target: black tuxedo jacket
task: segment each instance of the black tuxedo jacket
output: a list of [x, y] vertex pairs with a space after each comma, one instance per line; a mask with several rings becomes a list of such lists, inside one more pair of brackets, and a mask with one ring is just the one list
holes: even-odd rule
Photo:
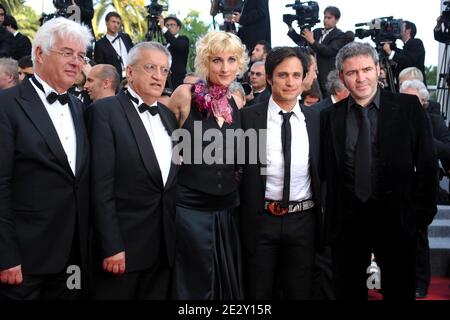
[[[0, 92], [0, 143], [1, 147], [0, 164], [0, 271], [22, 264], [22, 271], [26, 274], [48, 274], [61, 272], [68, 261], [73, 241], [79, 241], [83, 263], [86, 263], [88, 246], [89, 206], [89, 146], [83, 118], [81, 102], [71, 95], [69, 104], [76, 133], [76, 171], [75, 176], [69, 165], [65, 152], [52, 122], [36, 91], [29, 81], [25, 81], [17, 86]], [[76, 224], [79, 231], [79, 237], [75, 239]]]
[[[256, 164], [249, 164], [252, 156], [249, 152], [250, 146], [247, 138], [241, 147], [244, 148], [246, 160], [244, 165], [240, 191], [241, 195], [241, 212], [242, 238], [244, 254], [248, 256], [254, 253], [258, 231], [259, 216], [263, 214], [265, 198], [266, 184], [266, 175], [262, 175], [261, 171], [265, 166], [259, 157]], [[313, 196], [315, 202], [316, 224], [318, 232], [321, 227], [320, 210], [321, 203], [320, 194], [319, 160], [320, 150], [320, 113], [308, 107], [300, 106], [305, 118], [309, 141], [310, 163], [310, 168]], [[254, 129], [254, 130], [267, 129], [267, 123], [268, 101], [246, 108], [241, 109], [241, 121], [243, 130]], [[265, 144], [260, 145], [260, 137], [258, 137], [258, 155], [261, 154], [265, 158], [265, 150], [259, 150], [261, 146], [265, 148]], [[321, 237], [320, 232], [316, 236]]]
[[31, 55], [31, 51], [32, 45], [31, 47], [31, 42], [28, 37], [24, 35], [19, 32], [15, 37], [14, 35], [14, 50], [13, 57], [16, 61], [23, 57], [29, 55]]
[[[97, 64], [108, 64], [113, 65], [116, 69], [120, 76], [122, 75], [122, 70], [121, 59], [109, 40], [104, 36], [99, 40], [95, 43], [94, 54], [94, 59]], [[133, 46], [132, 40], [129, 35], [125, 33], [119, 33], [120, 37], [125, 45], [127, 53]]]
[[[178, 167], [172, 163], [167, 182], [164, 186], [154, 149], [139, 115], [132, 103], [124, 92], [120, 92], [118, 95], [99, 100], [93, 103], [89, 109], [90, 115], [89, 133], [91, 138], [92, 158], [92, 204], [95, 230], [94, 243], [101, 248], [94, 248], [100, 260], [125, 250], [126, 256], [126, 272], [132, 272], [151, 268], [167, 254], [168, 262], [172, 263], [174, 251], [174, 228], [176, 172]], [[178, 127], [174, 116], [169, 109], [160, 104], [159, 108], [162, 121], [170, 134]], [[97, 261], [97, 266], [101, 267], [101, 261]]]
[[179, 85], [183, 83], [184, 78], [186, 74], [186, 68], [189, 52], [189, 39], [185, 36], [179, 35], [177, 38], [168, 31], [164, 34], [167, 44], [170, 44], [168, 48], [172, 56], [172, 60], [170, 80], [172, 89], [176, 89]]
[[450, 168], [450, 133], [444, 119], [441, 115], [435, 115], [437, 114], [429, 113], [428, 116], [430, 120], [434, 141], [434, 144], [436, 151], [437, 158], [440, 160], [447, 173]]
[[0, 25], [0, 58], [3, 57], [12, 57], [12, 56], [14, 52], [14, 38], [12, 34], [8, 31], [6, 29], [4, 26]]
[[404, 69], [408, 67], [415, 67], [421, 70], [424, 77], [424, 82], [426, 85], [425, 65], [424, 67], [425, 55], [425, 49], [422, 40], [416, 38], [412, 38], [404, 44], [403, 49], [394, 48], [395, 52], [393, 60], [399, 64], [396, 69], [398, 74]]
[[[379, 201], [384, 205], [386, 212], [373, 219], [385, 219], [386, 223], [404, 234], [412, 235], [416, 230], [416, 221], [418, 226], [422, 227], [431, 222], [436, 212], [437, 183], [436, 178], [437, 163], [430, 126], [424, 110], [415, 96], [400, 94], [395, 94], [382, 90], [380, 100], [381, 109], [379, 113], [378, 124], [379, 163], [378, 167]], [[328, 241], [332, 243], [341, 232], [345, 212], [343, 208], [344, 175], [346, 139], [346, 119], [348, 102], [348, 98], [335, 104], [331, 107], [321, 112], [321, 167], [322, 177], [326, 182], [325, 227]]]
[[81, 20], [80, 22], [90, 28], [93, 36], [93, 32], [92, 21], [94, 14], [93, 0], [75, 0], [76, 5], [80, 7], [81, 16]]
[[250, 54], [258, 41], [263, 40], [267, 41], [270, 45], [271, 39], [270, 17], [268, 0], [246, 0], [244, 4], [239, 22], [241, 26], [239, 29], [238, 34], [241, 40], [245, 45]]
[[311, 108], [312, 108], [320, 112], [321, 111], [332, 106], [333, 104], [333, 102], [330, 96], [329, 96], [312, 105]]

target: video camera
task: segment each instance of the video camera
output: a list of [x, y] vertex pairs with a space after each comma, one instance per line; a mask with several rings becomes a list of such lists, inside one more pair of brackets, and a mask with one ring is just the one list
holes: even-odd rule
[[302, 29], [306, 28], [308, 29], [312, 29], [316, 23], [320, 22], [319, 15], [319, 6], [317, 2], [313, 1], [302, 2], [299, 0], [295, 0], [295, 3], [286, 5], [286, 7], [292, 7], [296, 12], [296, 14], [283, 14], [283, 22], [290, 26], [291, 26], [293, 21], [298, 21], [298, 26]]
[[361, 39], [365, 38], [370, 36], [371, 38], [377, 46], [377, 48], [382, 47], [382, 44], [387, 43], [393, 43], [397, 39], [401, 39], [401, 35], [403, 26], [403, 19], [395, 19], [391, 16], [387, 17], [377, 18], [365, 23], [361, 23], [355, 24], [355, 28], [356, 27], [368, 26], [368, 29], [359, 28], [355, 30], [355, 36]]
[[151, 3], [144, 8], [146, 8], [149, 15], [153, 17], [157, 17], [161, 16], [162, 12], [168, 10], [168, 6], [159, 5], [158, 0], [151, 0]]
[[[69, 12], [68, 8], [72, 5], [72, 4], [71, 0], [53, 0], [53, 4], [56, 9], [55, 13], [48, 14], [44, 13], [43, 12], [41, 17], [39, 20], [41, 25], [49, 20], [53, 19], [54, 18], [61, 17], [68, 18], [72, 16], [73, 12]], [[77, 21], [78, 23], [81, 21]]]

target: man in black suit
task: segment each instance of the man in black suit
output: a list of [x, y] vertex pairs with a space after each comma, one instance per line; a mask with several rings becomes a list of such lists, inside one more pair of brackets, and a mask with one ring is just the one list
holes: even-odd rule
[[31, 55], [31, 42], [28, 37], [22, 34], [18, 30], [18, 26], [14, 16], [6, 15], [3, 24], [9, 32], [13, 35], [14, 39], [14, 48], [12, 56], [15, 60], [20, 60], [22, 57]]
[[172, 161], [172, 147], [171, 134], [178, 126], [175, 118], [171, 111], [156, 101], [161, 96], [170, 68], [170, 54], [164, 46], [155, 42], [145, 42], [137, 44], [130, 52], [127, 68], [128, 88], [126, 92], [94, 102], [90, 108], [90, 130], [92, 157], [92, 182], [93, 212], [95, 225], [94, 242], [95, 262], [97, 271], [94, 276], [94, 299], [164, 299], [168, 297], [169, 279], [169, 265], [172, 265], [174, 252], [174, 227], [176, 172], [177, 167]]
[[332, 243], [336, 299], [367, 300], [367, 288], [377, 288], [367, 272], [372, 251], [381, 270], [381, 288], [385, 300], [415, 300], [416, 230], [428, 227], [436, 212], [436, 159], [431, 131], [425, 112], [416, 97], [381, 90], [378, 86], [379, 64], [377, 52], [369, 44], [353, 42], [342, 48], [337, 55], [336, 64], [341, 79], [350, 93], [349, 97], [321, 112], [321, 142], [323, 178], [326, 182], [325, 224], [328, 242]]
[[120, 32], [122, 21], [120, 15], [116, 12], [111, 12], [106, 15], [105, 19], [107, 30], [107, 34], [95, 43], [94, 54], [94, 59], [97, 64], [110, 64], [114, 66], [121, 77], [125, 78], [128, 53], [133, 46], [132, 40], [128, 34]]
[[0, 57], [11, 57], [13, 53], [13, 37], [6, 29], [3, 25], [4, 20], [7, 13], [5, 8], [0, 2]]
[[416, 67], [422, 72], [424, 80], [423, 81], [426, 85], [426, 78], [424, 62], [425, 60], [425, 49], [422, 40], [415, 38], [417, 31], [416, 25], [410, 21], [404, 20], [402, 30], [401, 39], [404, 44], [403, 49], [399, 49], [395, 47], [395, 43], [393, 44], [386, 43], [383, 45], [383, 49], [389, 59], [397, 63], [396, 72], [397, 81], [400, 72], [407, 67]]
[[[254, 135], [253, 142], [248, 139], [244, 140], [245, 158], [241, 189], [241, 218], [247, 295], [248, 299], [273, 299], [275, 290], [280, 289], [283, 299], [310, 299], [314, 256], [316, 219], [320, 213], [320, 181], [318, 172], [319, 158], [319, 113], [312, 109], [301, 106], [298, 100], [305, 75], [305, 57], [293, 48], [283, 47], [269, 53], [266, 60], [267, 80], [272, 88], [271, 98], [267, 101], [242, 110], [242, 127], [247, 134]], [[280, 279], [280, 287], [274, 285]]]
[[166, 46], [170, 52], [173, 59], [171, 69], [171, 74], [169, 78], [169, 87], [175, 90], [179, 85], [183, 83], [183, 80], [186, 74], [186, 68], [189, 52], [189, 39], [185, 36], [179, 34], [182, 24], [180, 20], [174, 15], [171, 15], [165, 18], [161, 16], [159, 18], [159, 25], [167, 44]]
[[267, 41], [270, 46], [271, 38], [270, 17], [268, 0], [245, 0], [241, 13], [235, 11], [232, 22], [239, 23], [240, 27], [237, 34], [245, 45], [249, 53], [251, 53], [258, 41], [263, 40]]
[[[92, 38], [87, 28], [63, 18], [57, 18], [47, 22], [37, 31], [33, 45], [35, 76], [12, 88], [0, 92], [0, 143], [2, 149], [0, 159], [0, 299], [51, 299], [72, 298], [87, 286], [78, 282], [87, 275], [89, 216], [89, 146], [83, 118], [81, 102], [66, 93], [81, 70], [84, 63], [86, 49]], [[74, 271], [75, 281], [68, 279]], [[62, 36], [67, 34], [71, 34], [70, 40]]]
[[354, 37], [349, 33], [345, 33], [336, 27], [341, 15], [340, 10], [336, 7], [328, 6], [324, 11], [324, 28], [317, 28], [312, 32], [308, 29], [302, 30], [302, 35], [299, 35], [290, 25], [288, 35], [295, 43], [299, 44], [303, 38], [305, 39], [307, 44], [311, 47], [316, 54], [318, 70], [318, 80], [324, 97], [328, 96], [326, 89], [326, 81], [328, 73], [335, 68], [335, 58], [340, 48], [341, 48], [346, 44], [353, 41]]

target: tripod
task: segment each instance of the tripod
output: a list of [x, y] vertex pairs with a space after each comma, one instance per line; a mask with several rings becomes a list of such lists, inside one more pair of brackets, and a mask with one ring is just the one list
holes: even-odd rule
[[380, 43], [376, 42], [373, 38], [373, 40], [376, 44], [376, 48], [379, 56], [380, 62], [380, 66], [385, 66], [386, 70], [386, 76], [389, 86], [390, 91], [394, 93], [396, 92], [396, 86], [394, 74], [392, 68], [390, 61], [388, 57], [385, 53], [383, 49], [383, 44], [385, 43]]
[[441, 67], [439, 73], [439, 78], [436, 90], [437, 90], [437, 99], [441, 106], [441, 111], [445, 119], [447, 119], [448, 110], [449, 94], [450, 79], [449, 74], [449, 65], [448, 50], [449, 42], [446, 42], [441, 63]]
[[150, 15], [147, 15], [147, 19], [148, 27], [147, 33], [145, 37], [146, 41], [156, 41], [160, 43], [164, 44], [164, 38], [158, 24], [158, 17]]

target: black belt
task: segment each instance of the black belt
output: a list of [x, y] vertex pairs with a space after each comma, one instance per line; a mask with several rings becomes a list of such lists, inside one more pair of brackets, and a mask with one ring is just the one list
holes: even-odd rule
[[308, 210], [314, 207], [315, 204], [313, 200], [309, 199], [308, 200], [304, 200], [299, 202], [291, 202], [291, 204], [289, 204], [288, 208], [283, 208], [280, 201], [276, 201], [266, 200], [265, 202], [264, 209], [268, 211], [270, 213], [277, 216], [283, 216], [289, 213], [300, 213]]

